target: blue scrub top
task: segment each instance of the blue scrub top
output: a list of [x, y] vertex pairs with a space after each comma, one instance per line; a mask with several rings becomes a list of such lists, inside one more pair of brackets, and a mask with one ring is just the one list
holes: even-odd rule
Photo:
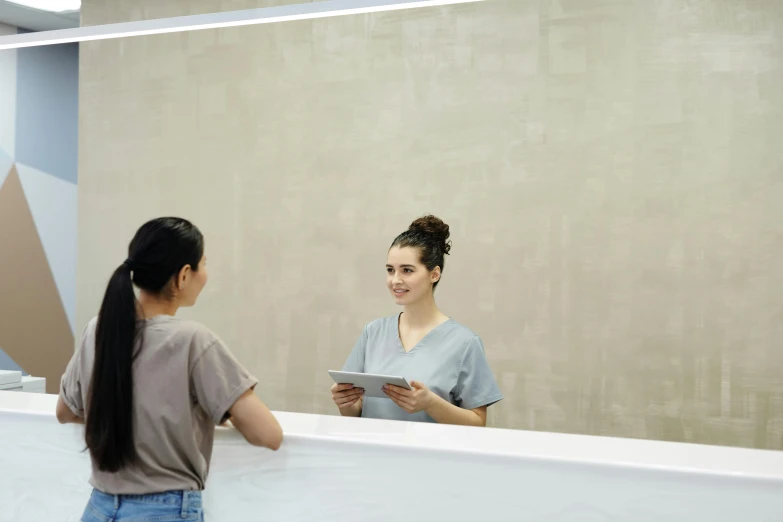
[[[415, 346], [406, 352], [401, 342], [399, 334], [399, 315], [376, 320], [367, 324], [343, 367], [343, 371], [400, 376], [423, 383], [433, 392], [452, 404], [465, 409], [473, 409], [494, 404], [503, 398], [487, 361], [482, 341], [479, 336], [464, 326], [451, 319], [434, 328]], [[422, 422], [436, 422], [424, 412], [409, 414], [389, 399], [364, 397], [361, 417]]]

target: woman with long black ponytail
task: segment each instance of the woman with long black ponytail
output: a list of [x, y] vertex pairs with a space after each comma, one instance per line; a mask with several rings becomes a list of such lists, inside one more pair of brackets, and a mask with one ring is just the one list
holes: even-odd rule
[[236, 360], [216, 335], [199, 323], [175, 318], [178, 308], [194, 305], [207, 280], [203, 235], [192, 223], [180, 218], [158, 218], [141, 226], [128, 247], [128, 257], [111, 275], [98, 316], [85, 327], [80, 346], [63, 375], [56, 414], [59, 422], [85, 423], [85, 440], [93, 468], [91, 482], [94, 490], [81, 521], [117, 521], [174, 516], [186, 521], [203, 521], [201, 498], [211, 457], [215, 426], [229, 419], [251, 444], [276, 450], [282, 442], [282, 431], [275, 417], [253, 392], [257, 380]]

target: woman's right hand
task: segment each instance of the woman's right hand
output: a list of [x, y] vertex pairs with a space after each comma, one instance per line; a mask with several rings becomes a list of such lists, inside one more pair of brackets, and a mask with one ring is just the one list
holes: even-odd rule
[[334, 384], [331, 388], [332, 398], [334, 402], [340, 410], [344, 410], [353, 406], [361, 399], [364, 393], [364, 389], [360, 388], [356, 388], [351, 384]]

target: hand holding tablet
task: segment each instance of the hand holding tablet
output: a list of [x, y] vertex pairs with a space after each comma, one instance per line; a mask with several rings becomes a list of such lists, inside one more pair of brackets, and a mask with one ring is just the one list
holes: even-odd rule
[[360, 388], [364, 390], [363, 396], [388, 399], [389, 398], [383, 391], [383, 386], [389, 384], [409, 390], [413, 389], [411, 385], [405, 377], [363, 373], [347, 372], [333, 370], [329, 370], [329, 374], [337, 385], [352, 385], [352, 388], [346, 388], [346, 390]]
[[[331, 387], [332, 398], [333, 402], [337, 405], [341, 412], [346, 409], [353, 408], [362, 398], [364, 394], [364, 390], [360, 388], [354, 388], [352, 384], [336, 384]], [[361, 413], [360, 409], [357, 413], [357, 415]]]

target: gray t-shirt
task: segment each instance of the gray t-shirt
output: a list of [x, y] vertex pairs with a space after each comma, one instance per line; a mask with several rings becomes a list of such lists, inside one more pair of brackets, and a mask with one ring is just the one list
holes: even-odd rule
[[[401, 342], [398, 329], [399, 314], [390, 317], [379, 319], [367, 324], [343, 367], [343, 371], [400, 376], [423, 383], [433, 392], [450, 403], [465, 409], [473, 409], [494, 404], [503, 398], [488, 364], [480, 337], [467, 328], [450, 319], [433, 329], [415, 346], [406, 352]], [[424, 412], [409, 414], [389, 399], [364, 397], [361, 417], [424, 422], [436, 422]]]
[[[100, 472], [94, 464], [90, 484], [106, 494], [146, 494], [177, 490], [204, 490], [212, 453], [215, 426], [226, 418], [228, 410], [239, 397], [257, 384], [257, 380], [238, 362], [215, 334], [199, 323], [162, 315], [141, 322], [142, 334], [136, 344], [137, 356], [133, 364], [134, 392], [134, 440], [139, 461], [136, 466], [113, 473]], [[79, 417], [84, 418], [95, 352], [95, 332], [97, 320], [93, 319], [85, 329], [80, 347], [71, 360], [62, 378], [60, 394], [67, 406]]]

